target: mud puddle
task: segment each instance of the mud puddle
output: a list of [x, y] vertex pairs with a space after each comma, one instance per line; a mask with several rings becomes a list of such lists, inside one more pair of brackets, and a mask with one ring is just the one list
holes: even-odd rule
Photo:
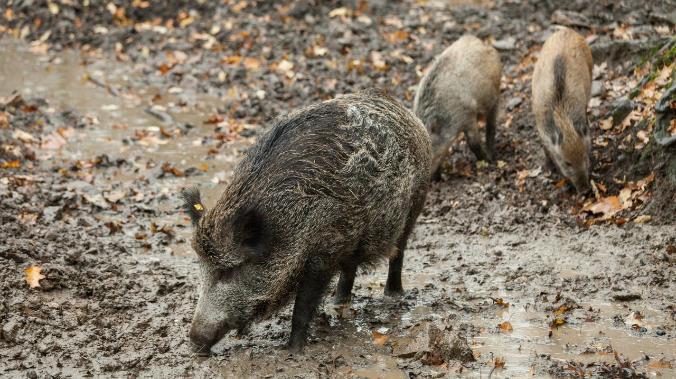
[[[167, 94], [155, 88], [136, 88], [134, 68], [122, 64], [84, 56], [73, 50], [47, 55], [32, 53], [32, 46], [9, 38], [2, 38], [0, 42], [0, 96], [8, 97], [16, 92], [25, 98], [43, 98], [49, 100], [51, 111], [66, 110], [81, 117], [82, 128], [61, 129], [65, 142], [62, 147], [43, 149], [38, 157], [42, 160], [71, 161], [87, 161], [103, 155], [129, 161], [136, 170], [120, 169], [96, 177], [101, 186], [115, 186], [143, 178], [144, 168], [151, 162], [168, 163], [172, 169], [199, 168], [199, 175], [184, 176], [164, 179], [162, 192], [173, 196], [182, 188], [199, 184], [205, 202], [214, 202], [220, 193], [218, 184], [230, 177], [235, 164], [239, 159], [240, 151], [253, 143], [253, 139], [244, 139], [230, 143], [207, 161], [211, 147], [202, 142], [201, 136], [212, 133], [214, 126], [205, 123], [209, 116], [218, 112], [221, 102], [218, 98], [182, 92], [181, 88], [174, 88]], [[191, 253], [186, 245], [171, 245], [173, 253], [186, 256]], [[179, 229], [179, 238], [189, 238], [189, 230]], [[176, 214], [172, 224], [181, 224], [182, 214]]]
[[[675, 376], [671, 365], [676, 357], [673, 315], [673, 258], [662, 258], [665, 245], [673, 243], [673, 226], [597, 226], [584, 231], [562, 222], [569, 214], [544, 211], [531, 203], [508, 206], [511, 188], [503, 182], [489, 188], [478, 175], [470, 180], [450, 180], [433, 187], [428, 204], [429, 214], [422, 216], [407, 250], [403, 279], [407, 295], [395, 301], [382, 295], [387, 271], [385, 264], [358, 275], [352, 306], [335, 311], [329, 292], [314, 326], [306, 354], [291, 356], [283, 349], [290, 327], [290, 307], [254, 326], [246, 337], [229, 335], [214, 348], [216, 355], [204, 360], [191, 354], [186, 335], [196, 297], [197, 267], [187, 240], [191, 228], [176, 228], [178, 238], [167, 246], [176, 257], [167, 257], [157, 244], [145, 250], [135, 247], [123, 252], [112, 249], [130, 238], [92, 235], [93, 246], [70, 252], [91, 230], [80, 226], [81, 235], [69, 236], [66, 261], [58, 248], [48, 258], [58, 262], [46, 270], [48, 280], [70, 286], [64, 291], [27, 292], [18, 262], [7, 266], [14, 281], [7, 284], [13, 320], [25, 320], [25, 338], [7, 349], [8, 373], [15, 374], [30, 368], [52, 372], [100, 375], [115, 373], [125, 376], [143, 373], [160, 376], [245, 377], [249, 376], [398, 378], [409, 377], [513, 377], [546, 377], [554, 365], [609, 363], [616, 365], [615, 352], [651, 375]], [[248, 146], [253, 138], [230, 141], [208, 159], [213, 144], [203, 144], [216, 127], [203, 121], [218, 111], [220, 100], [174, 89], [167, 92], [134, 84], [139, 74], [130, 64], [104, 60], [70, 51], [46, 55], [32, 53], [29, 46], [5, 39], [0, 40], [0, 96], [8, 96], [16, 88], [26, 97], [45, 97], [55, 112], [71, 109], [86, 121], [84, 127], [70, 131], [62, 148], [39, 150], [46, 161], [88, 160], [104, 154], [130, 162], [128, 166], [95, 172], [94, 184], [97, 190], [141, 184], [170, 199], [181, 188], [197, 183], [205, 194], [206, 205], [212, 204], [241, 154], [238, 149]], [[463, 365], [422, 364], [417, 352], [402, 354], [396, 350], [417, 339], [419, 326], [428, 324], [463, 332], [478, 362]], [[186, 220], [169, 200], [159, 206], [165, 216], [141, 216], [129, 222], [130, 229], [151, 221], [187, 226]], [[146, 169], [151, 161], [181, 168], [208, 166], [198, 174], [154, 180]], [[43, 327], [32, 321], [40, 315], [32, 309], [41, 309], [53, 323]], [[26, 233], [26, 251], [37, 250], [28, 242], [45, 238]], [[633, 301], [612, 301], [617, 294], [629, 294]], [[665, 357], [666, 367], [651, 367], [651, 363]], [[504, 360], [503, 368], [495, 368], [495, 357]], [[109, 238], [112, 243], [99, 248], [94, 245]], [[45, 348], [35, 349], [33, 339], [41, 341]], [[512, 330], [503, 330], [498, 326], [508, 321]], [[80, 211], [71, 218], [84, 218], [86, 211]], [[97, 217], [117, 216], [97, 211]], [[552, 327], [557, 317], [564, 323]], [[57, 324], [67, 324], [66, 333]], [[75, 221], [63, 228], [74, 229]]]

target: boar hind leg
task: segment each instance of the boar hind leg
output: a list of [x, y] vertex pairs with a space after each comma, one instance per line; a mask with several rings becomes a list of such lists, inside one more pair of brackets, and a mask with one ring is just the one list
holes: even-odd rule
[[488, 160], [493, 161], [495, 157], [495, 138], [497, 122], [497, 107], [493, 108], [495, 109], [491, 109], [486, 118], [486, 128], [485, 132], [486, 146], [486, 153]]
[[397, 243], [397, 251], [395, 256], [390, 258], [388, 275], [385, 287], [385, 295], [393, 297], [400, 296], [403, 294], [403, 289], [401, 279], [401, 273], [403, 264], [404, 254], [408, 239], [415, 225], [416, 220], [424, 204], [426, 191], [426, 187], [425, 189], [418, 191], [417, 198], [415, 198], [408, 216], [405, 227]]
[[334, 300], [334, 304], [340, 305], [341, 304], [349, 304], [351, 299], [351, 293], [355, 278], [357, 269], [356, 265], [351, 266], [342, 268], [336, 291], [336, 294]]
[[320, 302], [323, 294], [330, 281], [331, 277], [330, 273], [318, 267], [310, 262], [306, 267], [297, 289], [293, 312], [292, 321], [291, 335], [287, 346], [289, 351], [298, 353], [301, 352], [306, 343], [307, 332], [309, 328], [309, 324], [313, 317], [316, 309]]
[[464, 128], [465, 135], [470, 149], [478, 160], [488, 160], [487, 154], [482, 146], [481, 142], [481, 138], [477, 127], [476, 120], [475, 116]]

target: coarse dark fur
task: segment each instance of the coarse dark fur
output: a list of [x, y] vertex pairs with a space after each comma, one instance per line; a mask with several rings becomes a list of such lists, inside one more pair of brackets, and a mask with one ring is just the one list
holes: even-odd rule
[[277, 123], [248, 153], [235, 170], [234, 177], [214, 207], [205, 211], [196, 223], [193, 239], [193, 246], [201, 261], [202, 287], [191, 329], [190, 337], [197, 352], [204, 353], [230, 329], [241, 329], [254, 320], [267, 316], [287, 303], [295, 292], [295, 300], [289, 348], [298, 351], [304, 346], [309, 323], [334, 273], [341, 272], [336, 298], [338, 302], [348, 301], [357, 268], [361, 264], [372, 264], [383, 258], [390, 257], [390, 269], [385, 290], [386, 294], [401, 294], [401, 269], [406, 241], [422, 208], [430, 176], [431, 151], [429, 137], [418, 119], [395, 100], [375, 89], [312, 105], [295, 112]]
[[[438, 57], [421, 81], [414, 100], [414, 113], [420, 118], [430, 134], [433, 153], [432, 171], [437, 173], [440, 164], [459, 133], [464, 132], [470, 149], [479, 160], [494, 160], [494, 145], [500, 94], [500, 81], [502, 66], [499, 55], [495, 49], [473, 36], [465, 35], [457, 40]], [[486, 118], [486, 144], [482, 147], [481, 138], [477, 124], [478, 117]]]
[[583, 37], [571, 30], [565, 28], [551, 35], [544, 45], [534, 69], [532, 85], [532, 97], [537, 129], [544, 146], [548, 164], [557, 168], [562, 175], [569, 179], [580, 193], [589, 189], [591, 142], [589, 134], [587, 115], [587, 105], [590, 95], [592, 63], [591, 51]]

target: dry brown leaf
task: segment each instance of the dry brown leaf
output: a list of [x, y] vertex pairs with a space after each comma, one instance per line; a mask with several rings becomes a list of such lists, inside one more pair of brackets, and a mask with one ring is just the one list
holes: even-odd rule
[[498, 299], [493, 299], [494, 304], [501, 306], [504, 308], [506, 308], [510, 306], [511, 305], [507, 302], [506, 302], [501, 298], [496, 298]]
[[556, 317], [550, 324], [550, 326], [554, 328], [557, 328], [565, 324], [566, 322], [567, 321], [563, 318]]
[[673, 367], [672, 363], [664, 358], [660, 358], [662, 359], [652, 361], [646, 365], [650, 368], [659, 369], [667, 368], [669, 369], [673, 368]]
[[611, 117], [608, 118], [600, 121], [599, 124], [600, 129], [604, 130], [608, 130], [612, 129], [613, 125], [613, 118]]
[[24, 270], [25, 274], [25, 279], [28, 284], [31, 288], [35, 288], [40, 287], [39, 280], [46, 278], [41, 273], [42, 268], [38, 266], [30, 266]]
[[498, 326], [501, 331], [505, 332], [509, 332], [513, 331], [513, 329], [512, 324], [508, 321], [507, 321], [500, 323]]
[[13, 169], [20, 168], [21, 164], [22, 163], [18, 160], [13, 160], [9, 161], [6, 161], [0, 162], [0, 168], [7, 169]]
[[589, 204], [582, 208], [582, 212], [588, 212], [596, 215], [600, 215], [603, 219], [607, 219], [611, 217], [623, 209], [623, 207], [618, 196], [610, 196], [608, 197], [604, 197], [593, 203]]
[[634, 220], [635, 223], [641, 224], [646, 223], [652, 220], [652, 216], [648, 215], [638, 215]]
[[372, 331], [372, 335], [373, 343], [377, 346], [384, 346], [387, 342], [389, 338], [389, 336], [385, 334], [381, 333], [377, 331]]
[[497, 369], [504, 368], [505, 366], [505, 362], [506, 364], [505, 358], [501, 357], [495, 357], [494, 360], [494, 368], [499, 368]]

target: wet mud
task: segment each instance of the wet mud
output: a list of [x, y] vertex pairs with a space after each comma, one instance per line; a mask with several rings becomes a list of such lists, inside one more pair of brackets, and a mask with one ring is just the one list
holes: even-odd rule
[[[7, 127], [0, 121], [3, 162], [17, 162], [18, 167], [0, 168], [0, 377], [340, 377], [353, 378], [466, 377], [676, 377], [676, 301], [674, 220], [668, 209], [654, 210], [652, 222], [601, 223], [586, 226], [580, 219], [581, 198], [556, 184], [560, 179], [545, 169], [530, 110], [528, 58], [552, 24], [555, 10], [535, 3], [469, 2], [408, 2], [367, 7], [354, 14], [330, 11], [350, 4], [301, 2], [235, 10], [232, 5], [200, 4], [200, 16], [184, 27], [163, 32], [155, 26], [133, 33], [116, 19], [91, 17], [82, 29], [57, 28], [46, 12], [23, 10], [26, 15], [45, 18], [32, 40], [55, 28], [42, 42], [20, 41], [7, 29], [0, 39], [0, 116], [8, 115]], [[180, 212], [179, 190], [196, 184], [202, 189], [207, 206], [215, 201], [239, 159], [276, 116], [303, 104], [371, 86], [385, 86], [409, 108], [419, 74], [437, 52], [465, 31], [494, 39], [504, 62], [502, 93], [504, 104], [497, 135], [497, 163], [477, 163], [462, 140], [453, 146], [442, 181], [434, 184], [406, 252], [402, 282], [407, 293], [399, 300], [383, 297], [386, 264], [358, 274], [350, 306], [333, 306], [330, 290], [313, 325], [305, 353], [289, 354], [283, 347], [290, 331], [290, 306], [241, 335], [227, 334], [206, 358], [193, 355], [187, 336], [199, 284], [197, 261], [189, 246], [190, 220]], [[659, 17], [661, 3], [643, 8], [616, 7], [611, 10], [569, 6], [603, 38], [613, 38], [613, 20], [633, 20], [633, 38], [664, 38], [674, 27]], [[597, 126], [621, 92], [612, 86], [627, 80], [630, 63], [615, 65], [597, 77], [607, 88], [590, 111], [594, 137], [604, 134]], [[225, 28], [260, 35], [261, 24], [276, 32], [255, 45], [212, 29], [215, 25]], [[239, 54], [275, 62], [252, 68], [231, 65]], [[182, 2], [155, 15], [185, 23]], [[28, 287], [25, 268], [41, 267], [40, 287]], [[615, 170], [597, 165], [593, 177], [611, 183]], [[306, 29], [312, 31], [314, 48], [291, 42]], [[389, 71], [378, 71], [371, 50], [385, 53]], [[136, 23], [153, 19], [141, 8], [124, 16]], [[222, 49], [204, 49], [210, 38], [195, 33], [214, 35]], [[300, 55], [289, 72], [279, 68], [281, 60], [293, 61], [293, 54]], [[2, 25], [20, 29], [21, 10], [15, 10], [15, 19]], [[285, 47], [286, 57], [270, 48], [276, 43]], [[125, 40], [122, 51], [115, 46], [115, 40]], [[41, 43], [49, 43], [52, 49], [42, 52]], [[630, 217], [645, 211], [638, 207]]]

